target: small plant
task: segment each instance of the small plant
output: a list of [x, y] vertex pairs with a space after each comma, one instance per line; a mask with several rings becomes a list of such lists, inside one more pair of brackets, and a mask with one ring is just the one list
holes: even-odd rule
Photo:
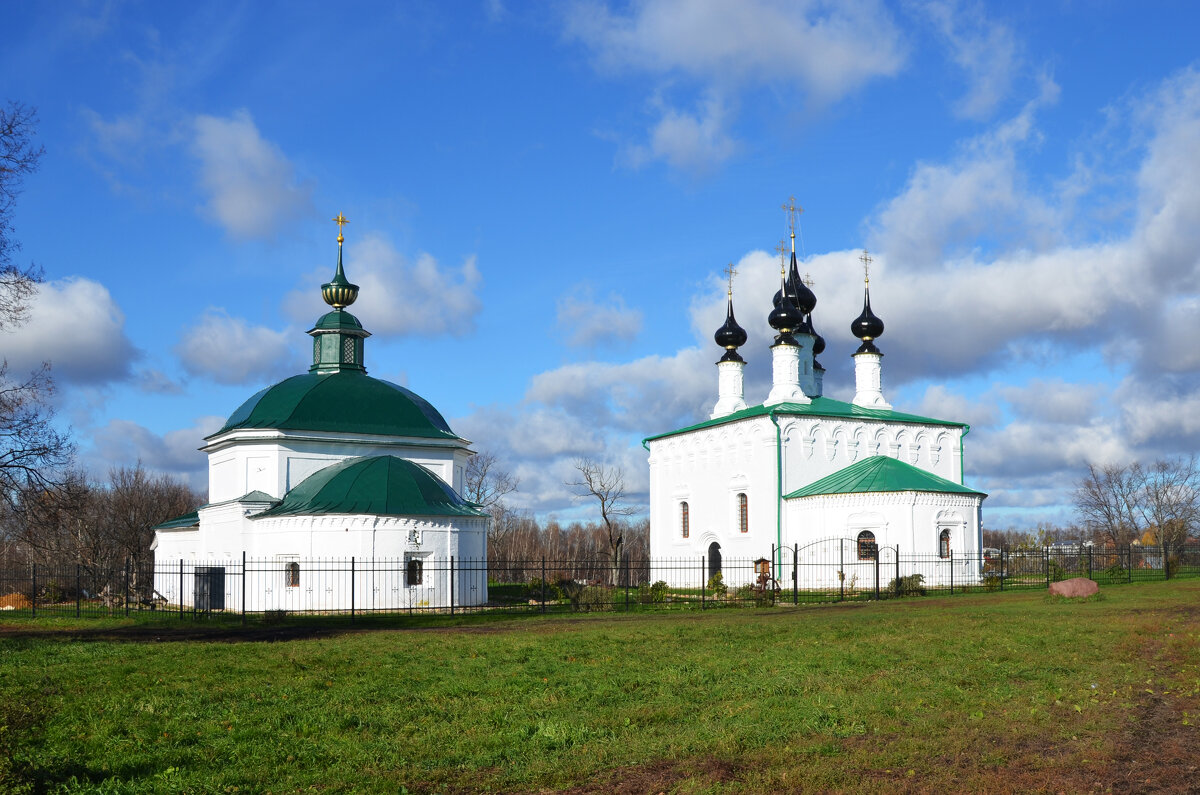
[[263, 623], [268, 624], [278, 624], [283, 622], [286, 618], [287, 614], [286, 610], [278, 609], [274, 610], [266, 610], [263, 614]]
[[614, 609], [615, 603], [615, 589], [601, 585], [580, 587], [568, 595], [572, 609], [578, 612], [589, 612], [606, 611]]
[[1104, 570], [1104, 573], [1110, 581], [1125, 581], [1128, 576], [1128, 572], [1119, 562], [1115, 562]]
[[983, 583], [986, 591], [990, 592], [998, 590], [1001, 585], [1001, 578], [997, 573], [985, 575]]
[[1066, 570], [1056, 559], [1048, 559], [1047, 566], [1047, 570], [1051, 581], [1056, 582], [1066, 579]]
[[716, 572], [709, 579], [707, 585], [708, 590], [712, 591], [715, 597], [722, 599], [726, 597], [728, 589], [727, 585], [723, 582], [723, 576], [721, 572]]
[[536, 600], [540, 600], [544, 597], [547, 601], [558, 601], [566, 598], [566, 594], [560, 584], [552, 582], [545, 582], [539, 577], [533, 577], [528, 584], [528, 597]]
[[734, 597], [735, 599], [743, 601], [751, 600], [756, 598], [756, 592], [754, 586], [749, 584], [746, 584], [739, 587], [735, 590]]
[[923, 584], [924, 579], [922, 574], [918, 573], [898, 578], [894, 578], [888, 585], [888, 590], [898, 596], [922, 596], [926, 595], [926, 589]]
[[652, 584], [642, 583], [638, 588], [638, 602], [644, 604], [653, 604], [662, 603], [666, 601], [667, 582], [660, 580]]

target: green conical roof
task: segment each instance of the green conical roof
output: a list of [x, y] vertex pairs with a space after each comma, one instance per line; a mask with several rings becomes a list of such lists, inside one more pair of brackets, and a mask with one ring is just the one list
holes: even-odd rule
[[935, 475], [927, 471], [884, 455], [876, 455], [853, 464], [786, 495], [785, 499], [825, 495], [842, 494], [915, 491], [924, 492], [953, 493], [987, 496], [986, 494], [968, 488], [962, 485]]
[[440, 413], [427, 401], [404, 387], [353, 370], [326, 374], [311, 373], [294, 376], [261, 391], [253, 396], [234, 412], [220, 430], [205, 438], [209, 439], [234, 429], [269, 428], [302, 431], [317, 431], [459, 440]]
[[458, 496], [450, 486], [421, 466], [395, 456], [386, 455], [352, 458], [322, 469], [307, 478], [289, 492], [280, 504], [251, 518], [257, 519], [270, 516], [341, 514], [399, 516], [488, 516], [480, 508]]

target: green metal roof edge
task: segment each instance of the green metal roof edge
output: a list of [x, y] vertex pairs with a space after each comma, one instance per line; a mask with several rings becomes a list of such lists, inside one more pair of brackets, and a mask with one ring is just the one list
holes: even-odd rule
[[867, 419], [955, 427], [966, 427], [967, 423], [937, 419], [885, 409], [867, 408], [825, 397], [816, 397], [809, 404], [783, 403], [771, 406], [761, 405], [752, 406], [719, 418], [711, 419], [686, 427], [647, 437], [642, 441], [648, 442], [671, 436], [721, 425], [753, 417], [766, 416], [773, 412], [778, 415], [815, 416], [823, 417]]
[[905, 492], [922, 492], [967, 494], [987, 497], [986, 493], [974, 490], [902, 461], [883, 455], [875, 455], [846, 467], [785, 495], [783, 499], [790, 499], [841, 494]]
[[287, 516], [318, 515], [443, 516], [456, 516], [486, 518], [488, 514], [462, 498], [446, 483], [423, 467], [398, 456], [382, 455], [351, 458], [317, 471], [293, 488], [280, 503], [250, 518], [254, 519]]
[[194, 526], [198, 526], [199, 522], [198, 510], [181, 515], [153, 526], [151, 530], [163, 530], [184, 528]]

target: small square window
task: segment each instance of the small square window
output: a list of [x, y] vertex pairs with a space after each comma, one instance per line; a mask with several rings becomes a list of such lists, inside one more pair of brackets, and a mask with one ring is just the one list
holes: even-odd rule
[[423, 561], [416, 558], [408, 558], [406, 566], [406, 583], [409, 587], [423, 584]]

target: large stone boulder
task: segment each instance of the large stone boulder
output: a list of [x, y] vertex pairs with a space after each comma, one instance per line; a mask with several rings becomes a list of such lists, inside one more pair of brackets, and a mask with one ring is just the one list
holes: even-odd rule
[[1050, 584], [1049, 589], [1050, 594], [1069, 598], [1080, 597], [1088, 597], [1096, 594], [1099, 590], [1097, 583], [1090, 579], [1083, 577], [1078, 577]]

